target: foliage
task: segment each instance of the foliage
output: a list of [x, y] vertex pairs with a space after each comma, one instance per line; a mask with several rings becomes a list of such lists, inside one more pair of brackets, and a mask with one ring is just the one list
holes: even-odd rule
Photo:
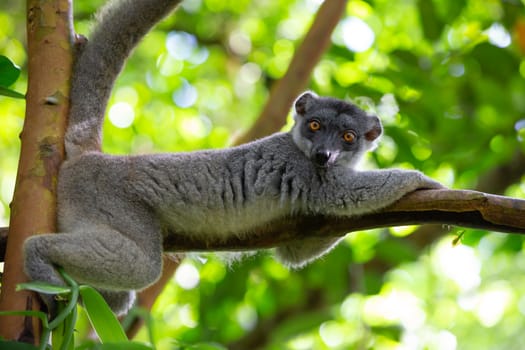
[[[15, 315], [38, 316], [42, 322], [43, 328], [40, 343], [40, 350], [46, 349], [51, 332], [53, 332], [52, 341], [52, 349], [66, 350], [74, 348], [74, 329], [77, 317], [77, 310], [76, 305], [81, 295], [84, 308], [92, 326], [100, 340], [101, 344], [86, 344], [78, 348], [93, 348], [106, 350], [115, 349], [122, 349], [145, 350], [152, 348], [144, 344], [129, 341], [121, 325], [101, 295], [92, 287], [84, 285], [80, 286], [70, 277], [64, 271], [60, 271], [63, 278], [68, 284], [67, 288], [38, 282], [25, 283], [18, 286], [19, 290], [24, 289], [55, 296], [59, 304], [59, 313], [49, 322], [46, 314], [42, 312], [27, 311], [15, 312], [1, 312], [0, 315]], [[11, 345], [10, 342], [4, 342], [0, 341], [0, 345]], [[29, 345], [23, 349], [37, 349]]]
[[[288, 271], [264, 253], [230, 265], [212, 255], [185, 261], [153, 308], [151, 330], [156, 348], [206, 348], [200, 342], [220, 343], [231, 349], [395, 349], [452, 349], [521, 348], [521, 328], [525, 314], [525, 264], [522, 237], [472, 230], [419, 230], [409, 227], [354, 233], [325, 258], [300, 271]], [[523, 1], [449, 0], [418, 1], [350, 0], [345, 15], [333, 36], [333, 45], [313, 73], [310, 88], [320, 94], [352, 99], [381, 116], [387, 133], [378, 149], [365, 162], [364, 167], [415, 167], [454, 188], [477, 188], [525, 198], [524, 167], [514, 159], [525, 150], [525, 14]], [[151, 33], [133, 55], [116, 86], [110, 104], [104, 132], [104, 149], [110, 153], [138, 153], [158, 151], [177, 151], [226, 146], [235, 135], [248, 128], [256, 118], [273, 82], [282, 76], [319, 3], [312, 0], [254, 2], [203, 0], [188, 3]], [[7, 220], [18, 155], [18, 134], [22, 126], [23, 101], [0, 96], [2, 123], [0, 130], [0, 216]], [[10, 0], [0, 3], [0, 53], [22, 67], [21, 76], [9, 89], [24, 91], [26, 55], [23, 46], [24, 16], [19, 2]], [[91, 14], [102, 2], [76, 0], [76, 31], [88, 34]], [[86, 315], [79, 313], [77, 344], [81, 345], [86, 338]], [[136, 340], [149, 341], [148, 330], [144, 328]]]
[[7, 96], [15, 98], [24, 98], [24, 95], [12, 90], [7, 88], [14, 83], [18, 78], [20, 74], [20, 69], [9, 60], [9, 58], [0, 55], [0, 95]]

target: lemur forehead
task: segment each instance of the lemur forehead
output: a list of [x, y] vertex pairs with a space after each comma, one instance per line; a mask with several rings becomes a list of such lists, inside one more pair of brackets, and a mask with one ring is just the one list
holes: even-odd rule
[[332, 117], [340, 116], [359, 117], [367, 117], [366, 113], [361, 109], [355, 105], [349, 102], [339, 100], [327, 97], [319, 98], [317, 106], [318, 112], [322, 111], [328, 114]]
[[350, 122], [356, 122], [368, 118], [367, 114], [363, 111], [359, 109], [337, 109], [327, 106], [323, 108], [318, 108], [309, 112], [309, 114], [318, 117], [336, 121], [336, 119], [339, 123], [347, 121]]

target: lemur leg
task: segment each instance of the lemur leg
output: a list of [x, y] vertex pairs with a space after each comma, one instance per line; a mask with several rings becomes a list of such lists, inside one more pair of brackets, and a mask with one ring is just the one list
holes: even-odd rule
[[334, 248], [343, 237], [338, 238], [313, 238], [305, 239], [289, 244], [281, 246], [276, 248], [276, 258], [285, 265], [290, 267], [299, 268], [316, 259], [326, 254]]
[[[25, 271], [31, 280], [46, 282], [59, 285], [65, 285], [54, 266], [60, 266], [78, 282], [91, 285], [95, 288], [119, 293], [124, 291], [142, 289], [154, 282], [160, 275], [162, 267], [161, 248], [160, 244], [154, 251], [150, 244], [147, 249], [115, 230], [108, 228], [99, 231], [38, 235], [27, 240], [25, 244]], [[44, 294], [43, 298], [49, 308], [53, 308], [52, 302]]]

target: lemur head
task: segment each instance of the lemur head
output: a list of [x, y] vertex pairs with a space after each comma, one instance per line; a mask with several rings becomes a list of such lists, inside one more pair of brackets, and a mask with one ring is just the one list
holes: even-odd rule
[[293, 139], [296, 144], [315, 165], [322, 168], [337, 166], [354, 167], [365, 152], [374, 148], [382, 132], [382, 127], [378, 117], [368, 115], [363, 110], [352, 104], [344, 101], [326, 97], [319, 97], [311, 92], [305, 92], [296, 99], [294, 106], [294, 117], [295, 123], [292, 130]]

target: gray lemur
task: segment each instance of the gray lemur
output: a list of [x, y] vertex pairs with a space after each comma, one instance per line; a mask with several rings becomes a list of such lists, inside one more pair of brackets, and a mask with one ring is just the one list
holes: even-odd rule
[[[60, 285], [64, 283], [55, 268], [59, 266], [80, 283], [89, 284], [101, 291], [113, 309], [119, 313], [125, 312], [134, 300], [134, 291], [143, 289], [156, 281], [162, 272], [162, 240], [168, 235], [177, 234], [204, 242], [233, 236], [246, 238], [257, 227], [298, 214], [313, 214], [337, 216], [355, 216], [376, 211], [387, 206], [409, 192], [422, 188], [438, 188], [442, 186], [418, 171], [397, 170], [358, 171], [353, 168], [365, 152], [373, 148], [382, 133], [382, 127], [378, 118], [367, 114], [351, 103], [306, 92], [298, 97], [293, 106], [295, 124], [290, 132], [278, 133], [245, 145], [226, 149], [182, 153], [123, 156], [106, 155], [100, 152], [100, 133], [104, 112], [112, 85], [129, 53], [147, 31], [177, 4], [174, 0], [134, 0], [114, 2], [102, 10], [92, 37], [81, 50], [77, 59], [72, 83], [70, 122], [66, 134], [66, 159], [61, 168], [58, 181], [58, 234], [43, 234], [32, 237], [25, 242], [25, 270], [30, 279]], [[276, 257], [286, 265], [298, 268], [328, 252], [340, 240], [335, 238], [315, 239], [311, 238], [276, 248]], [[49, 309], [54, 311], [54, 300], [49, 296], [41, 295]]]

